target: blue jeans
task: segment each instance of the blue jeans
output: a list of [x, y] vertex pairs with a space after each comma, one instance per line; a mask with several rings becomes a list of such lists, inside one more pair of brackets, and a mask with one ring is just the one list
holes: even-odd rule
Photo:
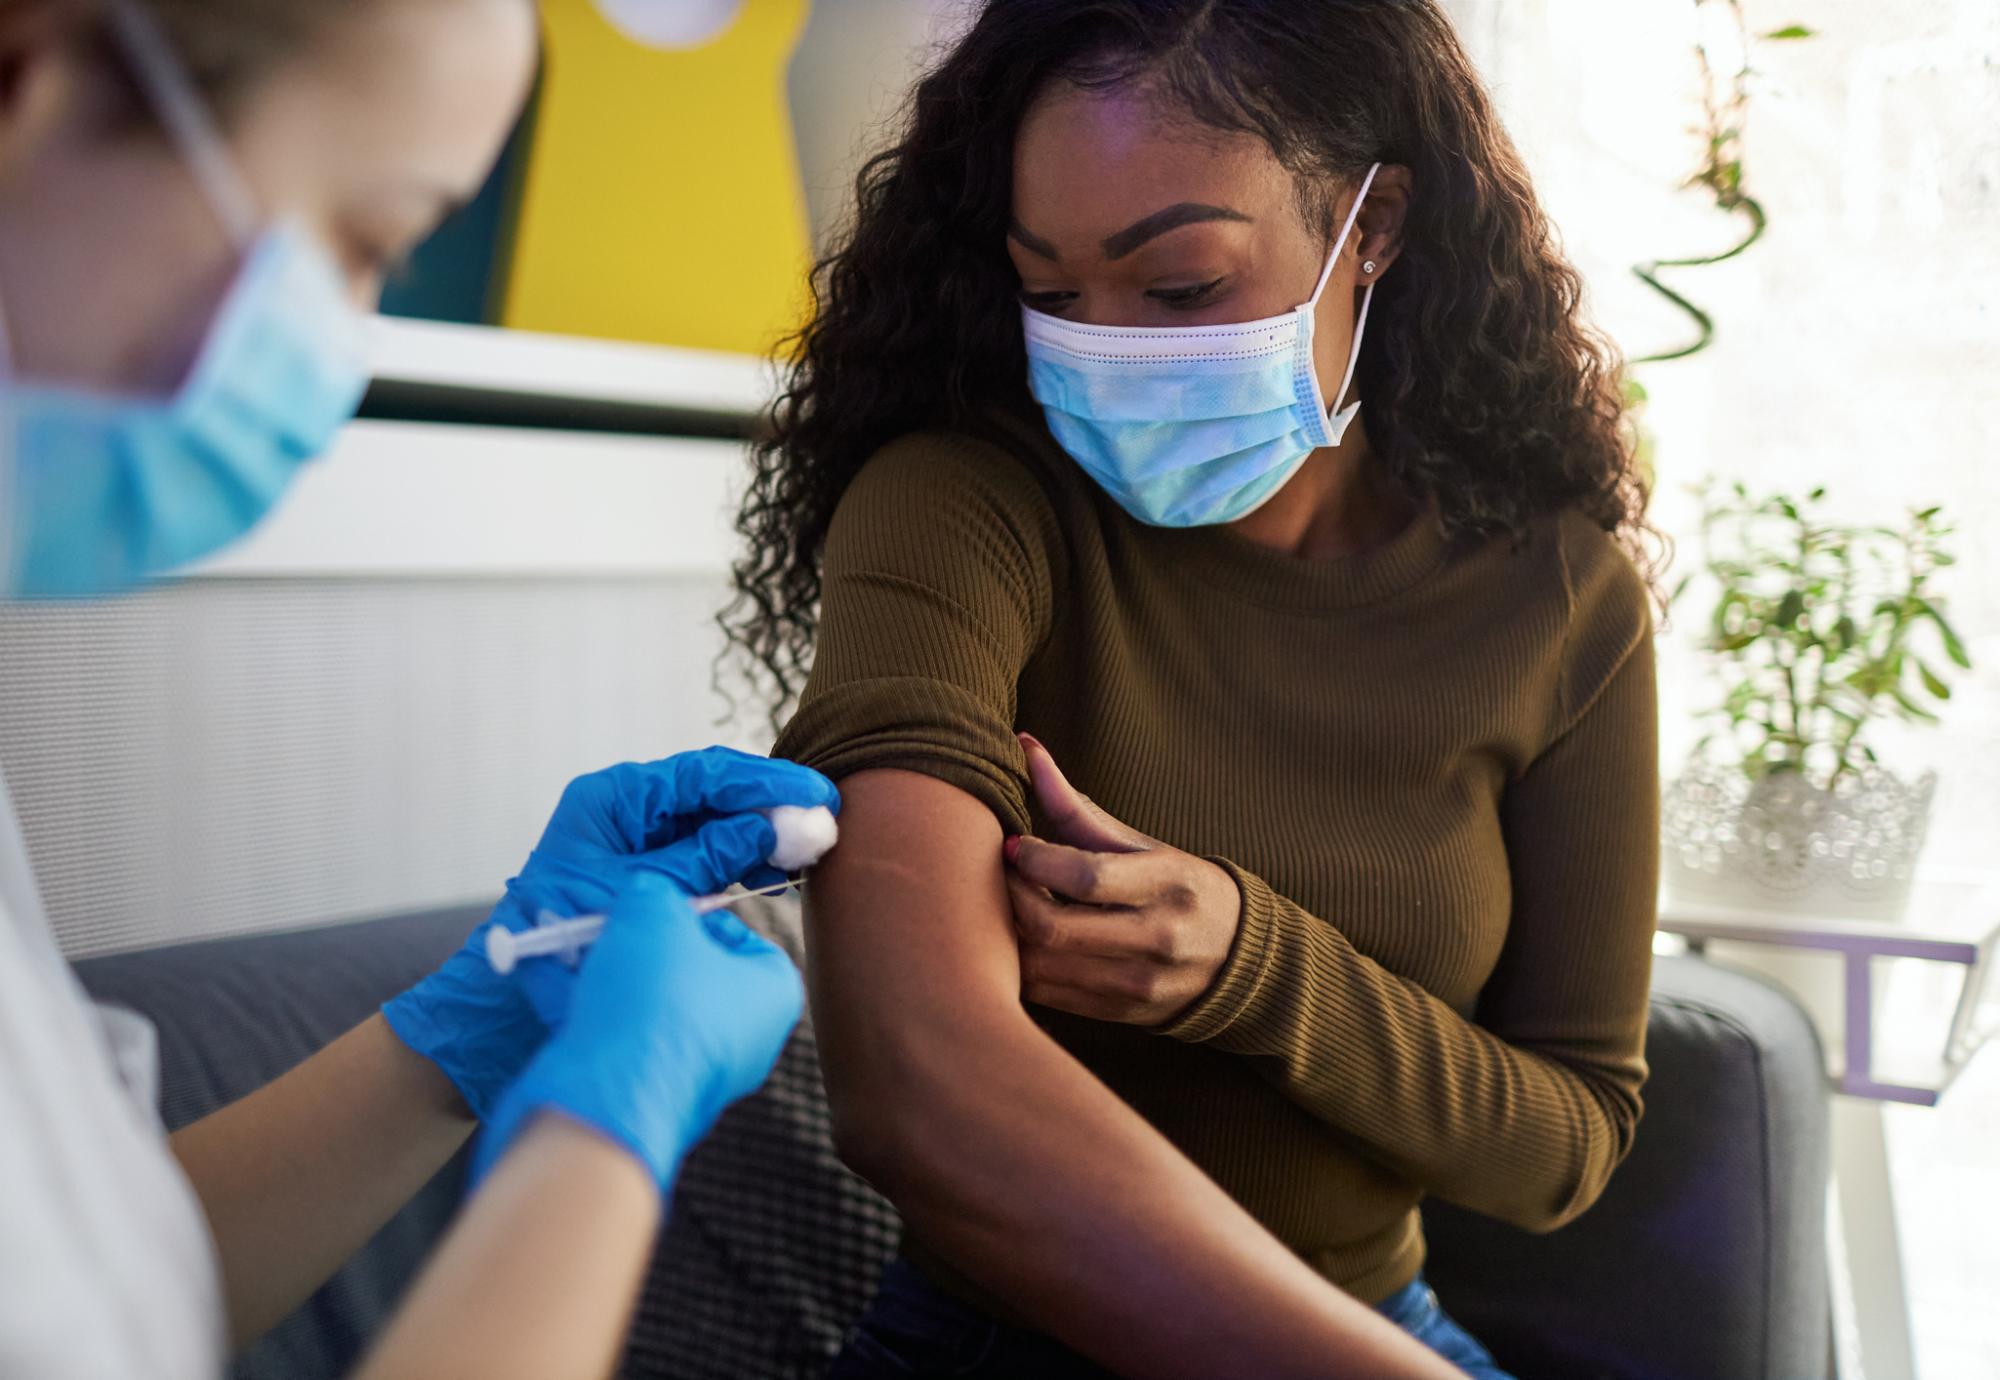
[[[916, 1268], [899, 1259], [887, 1268], [878, 1294], [824, 1380], [906, 1380], [913, 1378], [969, 1377], [984, 1380], [1115, 1380], [1113, 1374], [1044, 1335], [995, 1321], [933, 1286]], [[1442, 1312], [1435, 1295], [1420, 1278], [1379, 1306], [1380, 1313], [1476, 1380], [1511, 1380], [1479, 1343]]]
[[1496, 1363], [1486, 1348], [1443, 1311], [1435, 1294], [1420, 1275], [1412, 1283], [1379, 1305], [1378, 1310], [1415, 1339], [1476, 1380], [1513, 1380]]

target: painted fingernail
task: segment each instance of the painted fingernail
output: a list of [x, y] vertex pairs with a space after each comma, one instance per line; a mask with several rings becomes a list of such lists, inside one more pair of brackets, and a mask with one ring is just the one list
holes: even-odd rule
[[1003, 841], [1003, 853], [1006, 860], [1010, 865], [1014, 863], [1021, 847], [1022, 839], [1020, 835], [1010, 835]]

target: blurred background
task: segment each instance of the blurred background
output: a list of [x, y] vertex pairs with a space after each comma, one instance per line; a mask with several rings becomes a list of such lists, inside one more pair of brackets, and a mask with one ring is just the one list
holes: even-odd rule
[[[764, 747], [764, 709], [715, 667], [744, 441], [772, 390], [771, 352], [805, 312], [804, 267], [839, 230], [857, 164], [885, 139], [911, 77], [970, 14], [968, 0], [689, 0], [666, 33], [656, 5], [546, 0], [547, 59], [537, 98], [485, 193], [422, 250], [388, 295], [364, 417], [266, 529], [186, 582], [110, 606], [0, 611], [0, 750], [55, 922], [71, 955], [405, 911], [488, 896], [526, 852], [562, 782], [583, 769], [719, 740]], [[1921, 698], [1942, 723], [1891, 721], [1870, 733], [1885, 766], [1911, 782], [1936, 771], [1923, 873], [1956, 881], [1988, 875], [2000, 826], [2000, 410], [2000, 5], [1972, 0], [1446, 0], [1588, 282], [1593, 315], [1635, 362], [1629, 371], [1657, 484], [1656, 516], [1694, 580], [1662, 642], [1663, 771], [1677, 776], [1731, 682], [1712, 651], [1696, 485], [1713, 476], [1797, 499], [1818, 488], [1826, 523], [1875, 523], [1937, 505], [1958, 559], [1933, 581], [1971, 668], [1932, 653], [1950, 696]], [[2000, 1056], [1986, 1054], [1932, 1107], [1891, 1105], [1883, 1116], [1920, 1374], [1941, 1378], [2000, 1375], [1990, 1301], [2000, 1278]], [[1918, 972], [1890, 983], [1918, 1043], [1953, 993]], [[1756, 241], [1720, 262], [1659, 268], [1659, 292], [1634, 266], [1723, 256], [1762, 221]]]
[[[1688, 488], [1710, 475], [1796, 496], [1823, 485], [1832, 521], [1895, 522], [1906, 509], [1943, 505], [1960, 562], [1939, 575], [1975, 669], [1953, 677], [1940, 725], [1889, 725], [1877, 749], [1902, 774], [1939, 773], [1924, 870], [1991, 868], [2000, 827], [2000, 475], [1989, 459], [2000, 436], [2000, 8], [1983, 0], [1745, 0], [1741, 44], [1729, 5], [1668, 0], [1461, 0], [1452, 7], [1590, 287], [1596, 317], [1631, 357], [1682, 348], [1694, 333], [1689, 319], [1633, 275], [1632, 264], [1722, 252], [1742, 239], [1743, 216], [1722, 211], [1708, 188], [1682, 185], [1703, 166], [1707, 140], [1699, 43], [1724, 89], [1747, 64], [1746, 102], [1724, 122], [1739, 131], [1742, 186], [1768, 214], [1768, 231], [1734, 260], [1659, 274], [1714, 319], [1714, 343], [1686, 359], [1635, 366], [1658, 478], [1655, 518], [1677, 542], [1676, 578], [1702, 565], [1698, 506]], [[1917, 1374], [1942, 1379], [2000, 1374], [2000, 1335], [1989, 1306], [2000, 1270], [2000, 1058], [1988, 1051], [1934, 1107], [1889, 1106], [1883, 1118], [1910, 1304]], [[1709, 605], [1698, 580], [1683, 599], [1661, 648], [1663, 772], [1677, 773], [1720, 694], [1714, 659], [1702, 651]], [[1904, 998], [1887, 1012], [1914, 1040], [1955, 994], [1909, 963], [1887, 976]], [[1838, 978], [1800, 961], [1787, 976], [1824, 985]]]

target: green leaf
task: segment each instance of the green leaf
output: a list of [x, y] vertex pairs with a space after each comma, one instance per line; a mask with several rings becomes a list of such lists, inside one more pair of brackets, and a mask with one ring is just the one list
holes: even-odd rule
[[1935, 723], [1939, 722], [1938, 716], [1911, 699], [1901, 688], [1894, 688], [1890, 693], [1892, 698], [1906, 716], [1920, 722]]
[[1887, 687], [1887, 674], [1881, 663], [1871, 662], [1850, 674], [1845, 682], [1866, 699], [1872, 699], [1884, 692]]
[[1767, 40], [1785, 41], [1806, 39], [1815, 36], [1816, 32], [1805, 25], [1795, 23], [1765, 33], [1761, 36]]
[[1965, 669], [1971, 669], [1971, 662], [1965, 646], [1938, 606], [1929, 600], [1917, 599], [1916, 604], [1923, 615], [1931, 620], [1940, 633], [1947, 656], [1957, 665]]
[[1928, 665], [1919, 660], [1917, 664], [1920, 677], [1927, 691], [1937, 700], [1950, 700], [1951, 690]]
[[1796, 588], [1787, 591], [1780, 603], [1772, 621], [1780, 629], [1789, 629], [1795, 626], [1804, 608], [1804, 597]]

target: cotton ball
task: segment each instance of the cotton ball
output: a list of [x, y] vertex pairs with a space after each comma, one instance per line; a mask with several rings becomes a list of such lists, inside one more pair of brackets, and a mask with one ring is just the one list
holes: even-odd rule
[[771, 866], [785, 872], [794, 872], [816, 863], [837, 841], [837, 825], [832, 811], [826, 807], [778, 806], [761, 812], [771, 821], [776, 837], [775, 845], [767, 860]]

